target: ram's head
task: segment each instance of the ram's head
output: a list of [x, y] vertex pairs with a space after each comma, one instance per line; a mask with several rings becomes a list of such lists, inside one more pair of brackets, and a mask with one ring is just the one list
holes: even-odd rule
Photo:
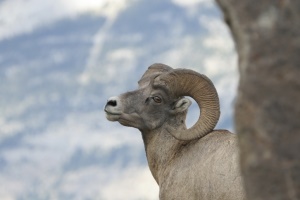
[[[124, 93], [119, 96], [109, 98], [105, 108], [106, 116], [109, 121], [117, 121], [123, 125], [137, 128], [143, 131], [152, 130], [164, 127], [176, 138], [180, 140], [191, 140], [202, 137], [212, 131], [217, 123], [220, 115], [219, 100], [216, 90], [212, 82], [205, 76], [194, 71], [185, 69], [174, 69], [168, 66], [161, 64], [152, 64], [139, 81], [139, 88], [135, 91]], [[197, 122], [191, 128], [184, 130], [175, 130], [179, 125], [185, 123], [185, 119], [188, 107], [191, 105], [191, 101], [184, 96], [190, 96], [195, 100], [200, 108], [201, 113]]]

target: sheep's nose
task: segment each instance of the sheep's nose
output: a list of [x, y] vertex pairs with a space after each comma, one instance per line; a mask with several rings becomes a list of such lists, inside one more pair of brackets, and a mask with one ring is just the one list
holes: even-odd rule
[[120, 103], [119, 97], [112, 97], [108, 99], [104, 109], [105, 112], [111, 114], [117, 115], [121, 114], [122, 110], [121, 105], [121, 101]]
[[105, 108], [111, 107], [109, 108], [115, 108], [120, 106], [119, 103], [120, 105], [119, 98], [120, 97], [110, 97], [107, 101], [106, 106], [105, 104]]
[[109, 106], [113, 106], [113, 107], [117, 106], [117, 101], [115, 100], [109, 100], [106, 105]]
[[108, 99], [105, 107], [109, 107], [109, 106], [113, 107], [117, 107], [118, 105], [118, 97], [112, 97]]

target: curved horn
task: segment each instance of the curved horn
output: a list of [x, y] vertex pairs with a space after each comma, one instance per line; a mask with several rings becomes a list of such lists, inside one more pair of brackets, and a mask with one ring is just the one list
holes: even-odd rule
[[198, 120], [190, 129], [180, 131], [176, 130], [168, 130], [174, 137], [180, 140], [192, 140], [197, 138], [201, 138], [213, 130], [219, 120], [220, 112], [219, 100], [217, 92], [211, 80], [204, 75], [198, 73], [192, 70], [184, 69], [175, 69], [171, 71], [163, 74], [156, 78], [156, 84], [161, 84], [165, 85], [174, 97], [189, 96], [193, 98], [197, 103], [200, 108], [200, 115]]
[[153, 80], [153, 77], [157, 76], [163, 73], [165, 73], [174, 69], [164, 64], [159, 63], [155, 63], [148, 67], [147, 71], [143, 74], [142, 78], [138, 81], [139, 86], [141, 86], [145, 84], [145, 83], [149, 83], [152, 78]]

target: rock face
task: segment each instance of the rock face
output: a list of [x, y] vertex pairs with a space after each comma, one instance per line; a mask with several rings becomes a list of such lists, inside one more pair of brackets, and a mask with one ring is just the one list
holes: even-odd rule
[[241, 162], [248, 199], [255, 200], [293, 200], [300, 199], [300, 0], [263, 0], [255, 2], [251, 0], [216, 0], [224, 13], [224, 17], [232, 32], [236, 45], [239, 57], [240, 80], [235, 110], [235, 117], [236, 131], [239, 135], [241, 154]]

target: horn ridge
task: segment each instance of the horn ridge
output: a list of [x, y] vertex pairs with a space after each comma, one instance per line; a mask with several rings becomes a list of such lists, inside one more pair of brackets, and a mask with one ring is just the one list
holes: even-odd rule
[[189, 96], [193, 98], [197, 103], [200, 109], [200, 115], [196, 123], [190, 128], [182, 131], [168, 130], [174, 137], [180, 140], [191, 140], [203, 137], [214, 129], [219, 119], [220, 113], [220, 108], [218, 95], [216, 90], [211, 80], [207, 77], [192, 70], [186, 69], [175, 69], [159, 76], [159, 82], [163, 82], [169, 89], [175, 97], [185, 96]]

